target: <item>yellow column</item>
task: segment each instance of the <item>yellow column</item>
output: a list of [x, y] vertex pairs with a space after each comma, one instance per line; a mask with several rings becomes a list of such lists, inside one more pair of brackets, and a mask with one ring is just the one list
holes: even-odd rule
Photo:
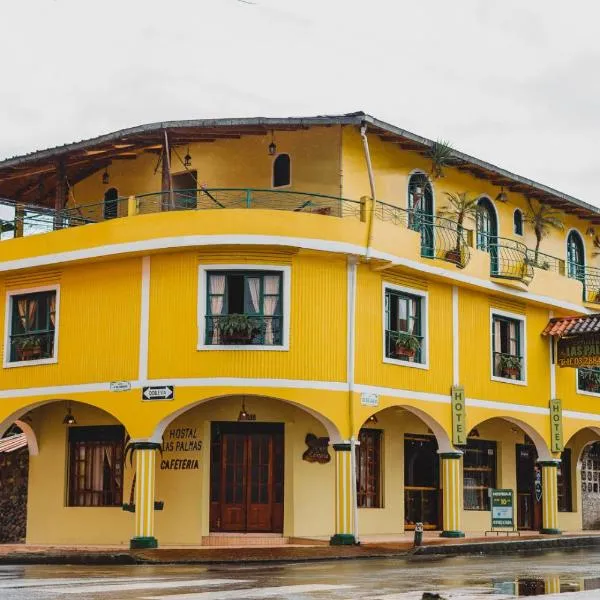
[[130, 543], [131, 549], [148, 548], [155, 548], [159, 545], [154, 535], [154, 512], [155, 490], [155, 465], [156, 451], [160, 448], [160, 444], [147, 442], [134, 442], [130, 444], [135, 456], [136, 468], [135, 511], [135, 534]]
[[552, 575], [545, 578], [545, 594], [560, 594], [560, 577], [557, 575]]
[[357, 543], [355, 530], [356, 502], [356, 489], [354, 467], [355, 462], [352, 450], [353, 446], [350, 442], [332, 444], [335, 452], [336, 472], [336, 501], [335, 534], [330, 541], [331, 545], [349, 545]]
[[457, 451], [440, 453], [442, 474], [443, 500], [443, 530], [440, 537], [457, 538], [464, 537], [461, 527], [463, 484], [461, 473], [461, 465], [460, 461], [462, 453]]
[[137, 198], [133, 195], [128, 197], [127, 204], [127, 215], [130, 216], [135, 216], [137, 213]]
[[539, 533], [546, 534], [560, 534], [561, 532], [558, 528], [558, 499], [557, 476], [558, 466], [561, 461], [557, 459], [548, 461], [539, 461], [538, 464], [542, 470], [542, 528]]

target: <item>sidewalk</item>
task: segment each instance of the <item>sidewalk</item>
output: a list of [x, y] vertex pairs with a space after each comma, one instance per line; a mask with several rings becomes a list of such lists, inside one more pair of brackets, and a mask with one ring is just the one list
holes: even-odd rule
[[205, 564], [235, 562], [282, 562], [369, 558], [390, 558], [404, 556], [439, 555], [484, 554], [526, 552], [565, 548], [577, 548], [600, 546], [600, 531], [565, 533], [559, 536], [543, 536], [536, 533], [522, 532], [522, 536], [482, 537], [480, 531], [476, 534], [468, 534], [462, 539], [442, 539], [435, 533], [427, 533], [424, 537], [422, 546], [414, 549], [412, 534], [365, 536], [359, 546], [334, 546], [324, 545], [322, 540], [295, 540], [295, 544], [272, 546], [231, 546], [163, 547], [158, 549], [130, 551], [127, 546], [84, 546], [0, 545], [0, 564], [96, 564], [100, 565], [121, 564]]

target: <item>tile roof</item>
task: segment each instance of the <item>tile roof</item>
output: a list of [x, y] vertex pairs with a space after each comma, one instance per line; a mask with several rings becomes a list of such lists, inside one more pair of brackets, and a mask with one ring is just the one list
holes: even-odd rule
[[542, 333], [542, 335], [548, 335], [560, 338], [568, 336], [581, 335], [600, 332], [600, 314], [591, 314], [591, 315], [556, 318], [551, 319]]
[[21, 433], [4, 438], [0, 439], [0, 453], [5, 453], [12, 452], [27, 446], [27, 439], [25, 434]]

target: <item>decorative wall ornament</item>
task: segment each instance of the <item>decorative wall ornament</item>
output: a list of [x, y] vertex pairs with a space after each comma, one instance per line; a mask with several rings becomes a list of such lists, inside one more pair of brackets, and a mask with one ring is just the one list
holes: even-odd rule
[[303, 453], [302, 458], [304, 460], [311, 463], [327, 464], [332, 460], [328, 449], [329, 441], [329, 437], [318, 437], [311, 433], [308, 433], [305, 438], [305, 442], [307, 446], [307, 450]]

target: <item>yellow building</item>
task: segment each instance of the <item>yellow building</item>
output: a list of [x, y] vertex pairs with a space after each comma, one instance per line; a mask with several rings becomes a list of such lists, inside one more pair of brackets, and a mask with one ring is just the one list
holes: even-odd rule
[[[332, 539], [332, 543], [354, 543], [361, 536], [402, 533], [420, 523], [449, 537], [490, 529], [490, 488], [513, 490], [515, 527], [552, 533], [582, 529], [581, 485], [599, 485], [581, 479], [580, 453], [599, 436], [600, 370], [556, 367], [552, 335], [542, 335], [550, 319], [592, 313], [600, 299], [600, 271], [594, 266], [600, 211], [591, 205], [361, 113], [335, 117], [185, 121], [142, 126], [0, 162], [0, 263], [2, 355], [0, 382], [0, 434], [28, 441], [27, 542], [34, 543], [130, 544], [134, 547], [213, 544], [230, 534]], [[539, 248], [527, 216], [539, 203], [551, 208], [564, 227], [550, 227]], [[461, 226], [448, 193], [477, 200]]]

